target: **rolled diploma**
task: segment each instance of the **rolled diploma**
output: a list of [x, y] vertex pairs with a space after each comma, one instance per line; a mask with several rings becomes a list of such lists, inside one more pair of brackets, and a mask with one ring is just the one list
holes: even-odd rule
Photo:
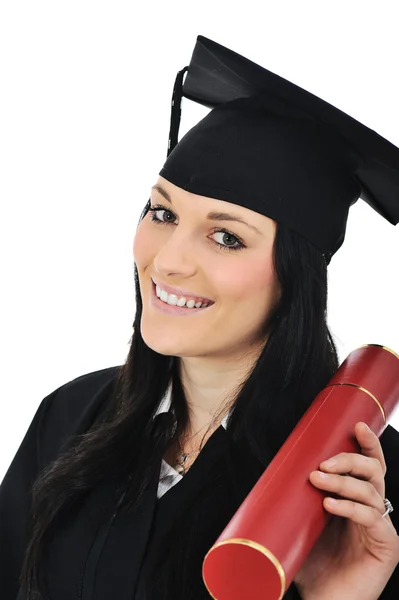
[[359, 452], [359, 446], [354, 435], [355, 423], [364, 421], [377, 436], [381, 435], [399, 402], [399, 356], [387, 348], [379, 345], [366, 345], [351, 352], [325, 388], [320, 392], [205, 557], [203, 564], [203, 578], [210, 595], [217, 600], [280, 600], [286, 591], [331, 517], [323, 506], [323, 498], [329, 494], [315, 488], [309, 481], [310, 472], [318, 469], [321, 462], [341, 452]]

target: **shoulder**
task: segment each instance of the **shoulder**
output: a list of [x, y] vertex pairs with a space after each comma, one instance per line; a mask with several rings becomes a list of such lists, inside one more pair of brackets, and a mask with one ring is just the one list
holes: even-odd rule
[[116, 380], [117, 374], [120, 367], [115, 366], [81, 375], [65, 383], [51, 393], [52, 399], [49, 408], [56, 412], [60, 411], [67, 417], [71, 416], [73, 418], [94, 401], [100, 398], [107, 388], [111, 387]]
[[0, 522], [2, 510], [8, 511], [8, 506], [12, 507], [15, 497], [22, 503], [27, 500], [31, 486], [39, 473], [43, 468], [59, 456], [67, 442], [75, 436], [88, 430], [95, 420], [101, 408], [111, 396], [119, 367], [112, 367], [85, 374], [65, 383], [46, 396], [41, 402], [17, 451], [0, 487]]
[[43, 465], [55, 458], [62, 445], [73, 437], [88, 430], [94, 421], [99, 412], [111, 396], [120, 366], [115, 366], [81, 375], [65, 383], [45, 397], [40, 405], [35, 418], [37, 426], [38, 454], [39, 462]]

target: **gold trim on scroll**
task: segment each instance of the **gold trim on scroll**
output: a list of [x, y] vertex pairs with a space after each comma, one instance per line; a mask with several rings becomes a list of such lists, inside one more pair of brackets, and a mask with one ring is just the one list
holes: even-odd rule
[[[216, 543], [210, 550], [207, 555], [211, 553], [213, 550], [219, 546], [230, 544], [239, 544], [248, 546], [254, 549], [262, 554], [268, 558], [275, 568], [280, 578], [281, 586], [281, 593], [278, 600], [282, 599], [285, 592], [286, 580], [285, 573], [283, 568], [281, 564], [276, 557], [272, 554], [270, 550], [258, 543], [251, 540], [244, 539], [238, 538], [233, 538]], [[215, 596], [213, 596], [208, 587], [205, 580], [205, 583], [208, 591], [214, 600], [217, 600]]]
[[385, 346], [378, 344], [363, 344], [365, 345], [361, 345], [359, 348], [367, 347], [368, 346], [372, 346], [379, 347], [389, 352], [399, 359], [399, 354], [398, 354], [393, 350]]
[[348, 383], [336, 383], [332, 384], [328, 384], [326, 387], [345, 386], [357, 388], [371, 397], [375, 402], [378, 406], [382, 414], [384, 421], [385, 424], [386, 422], [386, 417], [384, 409], [380, 402], [378, 400], [371, 392], [364, 388], [356, 384]]

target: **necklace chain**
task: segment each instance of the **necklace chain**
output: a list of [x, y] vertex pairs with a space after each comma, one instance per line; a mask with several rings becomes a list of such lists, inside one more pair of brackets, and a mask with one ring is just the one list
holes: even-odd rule
[[[179, 451], [180, 457], [177, 463], [174, 467], [176, 471], [182, 475], [186, 475], [185, 463], [188, 458], [197, 454], [199, 454], [202, 448], [204, 438], [206, 434], [205, 434], [201, 442], [200, 446], [198, 450], [190, 453], [184, 453], [182, 446], [181, 447], [179, 436], [177, 438], [177, 442], [179, 447], [180, 453]], [[205, 427], [213, 421], [210, 422], [201, 427], [198, 431], [188, 438], [185, 442], [186, 443], [192, 439], [196, 435]]]
[[[185, 466], [186, 460], [190, 457], [200, 453], [202, 446], [202, 441], [198, 450], [190, 453], [185, 453], [181, 445], [179, 437], [178, 436], [177, 440], [180, 452], [180, 457], [174, 469], [182, 475], [186, 475], [186, 470]], [[207, 425], [209, 425], [209, 423], [202, 427], [194, 434], [187, 439], [186, 442], [190, 440], [202, 430]]]
[[180, 451], [181, 456], [184, 463], [186, 460], [186, 459], [200, 452], [201, 448], [199, 450], [189, 453], [185, 453], [182, 448], [179, 440], [178, 439], [178, 443]]

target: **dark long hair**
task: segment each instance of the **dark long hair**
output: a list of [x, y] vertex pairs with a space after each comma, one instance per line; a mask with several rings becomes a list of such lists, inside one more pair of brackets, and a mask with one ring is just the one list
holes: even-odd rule
[[[152, 417], [172, 377], [173, 385], [172, 406], [175, 412], [178, 432], [188, 423], [187, 405], [178, 373], [176, 357], [159, 354], [145, 344], [140, 331], [142, 302], [136, 265], [134, 269], [136, 304], [136, 311], [130, 348], [126, 361], [119, 369], [114, 390], [103, 413], [88, 431], [76, 437], [62, 453], [40, 473], [33, 487], [32, 516], [32, 530], [19, 581], [37, 599], [45, 598], [38, 575], [47, 540], [61, 517], [107, 476], [118, 478], [129, 474], [133, 479], [121, 510], [127, 510], [138, 503], [154, 469], [172, 437], [172, 425], [160, 428]], [[327, 269], [325, 260], [319, 251], [306, 240], [281, 224], [277, 224], [273, 253], [274, 269], [281, 286], [281, 298], [267, 320], [268, 338], [249, 375], [239, 386], [230, 401], [234, 406], [227, 426], [233, 438], [245, 440], [256, 458], [266, 465], [270, 454], [277, 451], [317, 394], [328, 382], [338, 367], [337, 351], [326, 322], [327, 292]], [[148, 202], [139, 220], [146, 216], [149, 206]]]

